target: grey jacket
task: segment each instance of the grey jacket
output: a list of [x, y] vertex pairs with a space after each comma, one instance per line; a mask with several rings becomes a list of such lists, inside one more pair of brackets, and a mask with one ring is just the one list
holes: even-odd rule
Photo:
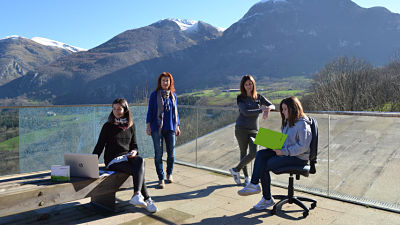
[[281, 150], [282, 150], [283, 155], [290, 156], [294, 156], [299, 158], [303, 160], [309, 160], [310, 147], [310, 143], [312, 138], [311, 129], [310, 125], [311, 123], [308, 118], [301, 117], [294, 125], [293, 127], [289, 127], [289, 124], [281, 128], [281, 132], [288, 135], [283, 146]]

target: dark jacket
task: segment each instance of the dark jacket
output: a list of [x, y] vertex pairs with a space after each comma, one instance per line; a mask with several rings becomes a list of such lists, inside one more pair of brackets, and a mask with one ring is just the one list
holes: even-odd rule
[[115, 158], [127, 154], [131, 150], [137, 150], [138, 148], [136, 140], [135, 129], [135, 124], [129, 128], [125, 130], [110, 122], [106, 122], [103, 126], [100, 133], [97, 143], [93, 151], [93, 154], [98, 154], [99, 158], [105, 147], [104, 161], [107, 166], [109, 162]]

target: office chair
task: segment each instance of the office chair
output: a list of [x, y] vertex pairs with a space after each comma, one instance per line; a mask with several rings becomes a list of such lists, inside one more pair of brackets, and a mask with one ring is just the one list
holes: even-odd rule
[[[272, 214], [276, 214], [278, 207], [282, 207], [285, 203], [293, 204], [293, 203], [299, 206], [303, 209], [303, 217], [306, 218], [309, 214], [309, 210], [313, 209], [317, 206], [317, 201], [313, 199], [302, 197], [294, 196], [294, 175], [296, 176], [296, 180], [300, 180], [300, 176], [308, 177], [310, 173], [315, 175], [316, 171], [315, 165], [317, 161], [318, 141], [318, 125], [317, 121], [313, 118], [309, 117], [312, 136], [312, 139], [310, 144], [310, 148], [309, 165], [301, 166], [290, 166], [281, 168], [276, 170], [272, 172], [278, 175], [281, 174], [290, 174], [289, 178], [288, 191], [288, 196], [282, 195], [272, 195], [276, 199], [280, 199], [280, 201], [275, 204], [271, 212]], [[309, 208], [301, 201], [311, 202], [311, 207]]]

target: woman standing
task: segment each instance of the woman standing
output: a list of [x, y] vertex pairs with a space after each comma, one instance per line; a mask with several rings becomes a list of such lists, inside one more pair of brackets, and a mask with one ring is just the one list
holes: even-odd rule
[[112, 102], [112, 110], [108, 118], [108, 121], [103, 125], [96, 145], [93, 152], [100, 157], [105, 147], [104, 160], [105, 164], [109, 170], [122, 172], [130, 174], [133, 176], [133, 180], [134, 194], [129, 203], [139, 207], [146, 207], [147, 211], [153, 213], [157, 211], [157, 209], [152, 200], [148, 194], [145, 182], [145, 171], [143, 158], [138, 155], [138, 149], [135, 132], [135, 125], [127, 102], [125, 99], [117, 98]]
[[158, 76], [157, 87], [155, 91], [151, 93], [149, 101], [146, 123], [147, 127], [146, 131], [147, 135], [152, 136], [154, 146], [155, 154], [154, 160], [157, 174], [159, 179], [158, 188], [162, 189], [165, 187], [162, 155], [163, 157], [163, 141], [165, 139], [167, 156], [166, 181], [168, 183], [172, 183], [173, 179], [172, 175], [175, 156], [175, 148], [176, 136], [180, 136], [178, 107], [176, 93], [175, 95], [174, 81], [172, 76], [169, 72], [164, 72]]
[[260, 150], [257, 154], [251, 181], [248, 185], [238, 192], [239, 195], [245, 196], [255, 194], [261, 192], [259, 184], [259, 180], [261, 179], [263, 198], [253, 207], [258, 210], [262, 210], [274, 205], [275, 203], [270, 190], [271, 183], [270, 172], [286, 166], [305, 166], [308, 162], [310, 151], [310, 145], [312, 137], [310, 124], [311, 122], [304, 112], [301, 103], [297, 98], [292, 96], [288, 98], [283, 99], [280, 105], [280, 112], [282, 121], [281, 132], [288, 135], [284, 144], [281, 149], [268, 149]]
[[[240, 156], [241, 160], [237, 166], [229, 170], [237, 184], [241, 184], [239, 171], [243, 169], [243, 171], [245, 178], [245, 182], [247, 185], [250, 181], [247, 168], [247, 164], [256, 157], [257, 147], [250, 138], [255, 138], [258, 131], [258, 118], [260, 113], [264, 112], [263, 119], [266, 119], [271, 109], [274, 110], [275, 106], [263, 96], [257, 93], [256, 88], [256, 83], [254, 79], [251, 75], [244, 75], [240, 84], [240, 93], [237, 98], [237, 105], [238, 105], [240, 114], [236, 121], [235, 133], [240, 149]], [[247, 155], [247, 149], [249, 145], [249, 152]]]

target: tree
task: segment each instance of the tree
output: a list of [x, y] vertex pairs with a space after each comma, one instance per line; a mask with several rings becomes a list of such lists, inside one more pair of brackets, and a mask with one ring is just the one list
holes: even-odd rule
[[307, 96], [302, 100], [307, 110], [330, 111], [346, 111], [369, 110], [383, 110], [385, 105], [390, 105], [390, 111], [398, 110], [400, 99], [400, 62], [393, 62], [387, 66], [380, 68], [375, 68], [367, 62], [356, 58], [339, 57], [326, 65], [319, 73], [314, 76], [311, 90], [311, 94]]

